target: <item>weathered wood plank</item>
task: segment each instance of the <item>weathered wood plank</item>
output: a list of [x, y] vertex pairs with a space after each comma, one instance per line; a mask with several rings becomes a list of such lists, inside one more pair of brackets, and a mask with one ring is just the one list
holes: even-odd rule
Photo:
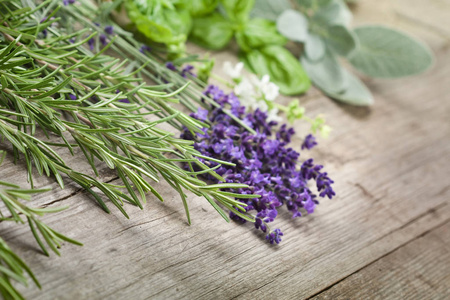
[[364, 269], [353, 274], [338, 284], [320, 294], [312, 299], [364, 299], [369, 297], [373, 299], [448, 299], [450, 295], [450, 222], [447, 223], [393, 252], [383, 257]]
[[[74, 299], [161, 298], [225, 299], [236, 297], [245, 299], [284, 298], [307, 298], [324, 290], [375, 261], [410, 243], [423, 234], [447, 222], [450, 217], [449, 189], [450, 165], [449, 121], [450, 107], [448, 79], [450, 75], [450, 58], [445, 39], [423, 30], [417, 30], [417, 34], [429, 42], [438, 55], [438, 63], [433, 70], [419, 77], [391, 82], [375, 80], [367, 81], [374, 93], [377, 103], [371, 110], [352, 108], [332, 102], [313, 90], [301, 99], [312, 114], [325, 113], [334, 129], [333, 136], [310, 154], [324, 164], [336, 180], [338, 197], [331, 201], [325, 200], [314, 214], [294, 221], [287, 213], [282, 213], [276, 225], [282, 228], [286, 235], [282, 245], [273, 248], [262, 241], [263, 236], [246, 226], [225, 223], [204, 200], [189, 195], [194, 225], [188, 228], [178, 196], [164, 183], [157, 185], [167, 201], [163, 204], [150, 199], [143, 212], [127, 206], [132, 220], [126, 220], [116, 211], [110, 215], [104, 214], [83, 192], [63, 199], [62, 203], [71, 207], [68, 211], [45, 217], [45, 221], [59, 230], [86, 243], [82, 249], [68, 244], [62, 250], [63, 258], [47, 258], [36, 254], [37, 248], [26, 226], [10, 226], [0, 228], [0, 233], [34, 270], [43, 285], [44, 291], [40, 292], [34, 287], [22, 289], [29, 299]], [[305, 126], [299, 122], [295, 124], [298, 131], [294, 144], [298, 149]], [[222, 60], [237, 60], [228, 50], [218, 55], [218, 71]], [[16, 179], [20, 168], [9, 165], [7, 178]], [[366, 1], [361, 4], [362, 11], [379, 4]], [[388, 13], [392, 13], [392, 5], [387, 1], [381, 1]], [[42, 198], [33, 202], [37, 204], [52, 202]], [[69, 194], [59, 194], [52, 199], [58, 199]], [[47, 185], [50, 181], [42, 180], [41, 185]]]

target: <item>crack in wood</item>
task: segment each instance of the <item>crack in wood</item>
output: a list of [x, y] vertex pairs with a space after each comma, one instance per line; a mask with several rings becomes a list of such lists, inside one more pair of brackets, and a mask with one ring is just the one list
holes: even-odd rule
[[[424, 236], [428, 234], [434, 230], [444, 225], [450, 221], [450, 217], [444, 220], [444, 221], [420, 234], [399, 245], [393, 249], [385, 253], [379, 257], [369, 262], [365, 265], [331, 284], [310, 296], [304, 299], [307, 300], [312, 299], [329, 290], [333, 287], [342, 282], [353, 275], [370, 266], [377, 262], [407, 245]], [[436, 208], [430, 210], [424, 215], [422, 217], [429, 214], [434, 212]], [[403, 226], [391, 232], [392, 233], [399, 230], [405, 226]], [[386, 237], [386, 235], [382, 237]]]

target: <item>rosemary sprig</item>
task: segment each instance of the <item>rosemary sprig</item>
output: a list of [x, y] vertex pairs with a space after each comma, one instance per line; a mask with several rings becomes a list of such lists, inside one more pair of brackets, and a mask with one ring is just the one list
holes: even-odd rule
[[[49, 189], [22, 189], [18, 185], [0, 180], [0, 198], [4, 207], [0, 211], [0, 222], [13, 222], [23, 224], [27, 222], [38, 244], [45, 255], [49, 256], [48, 248], [58, 255], [60, 255], [58, 250], [64, 241], [77, 245], [83, 244], [66, 236], [58, 232], [47, 225], [38, 218], [48, 213], [55, 213], [65, 209], [68, 207], [44, 208], [32, 208], [23, 203], [20, 199], [28, 201], [31, 200], [31, 196], [49, 191]], [[40, 288], [40, 284], [32, 272], [22, 259], [15, 254], [9, 247], [4, 240], [0, 238], [0, 293], [4, 299], [24, 299], [11, 282], [13, 280], [27, 286], [27, 278], [23, 275], [27, 273], [35, 284]], [[6, 151], [0, 151], [0, 166], [6, 154]]]
[[[114, 44], [114, 40], [94, 55], [79, 42], [85, 41], [84, 30], [78, 33], [66, 33], [63, 28], [46, 27], [49, 36], [45, 39], [34, 38], [26, 44], [20, 42], [28, 32], [42, 30], [42, 25], [30, 11], [38, 8], [30, 1], [25, 1], [29, 8], [23, 7], [16, 1], [2, 2], [9, 10], [20, 9], [22, 13], [1, 15], [10, 30], [3, 33], [5, 48], [0, 54], [0, 77], [4, 79], [0, 93], [0, 104], [4, 108], [0, 113], [0, 133], [13, 144], [16, 161], [23, 154], [27, 164], [29, 180], [32, 184], [32, 170], [34, 166], [42, 174], [55, 176], [60, 186], [64, 187], [61, 174], [65, 174], [91, 193], [105, 211], [110, 211], [94, 187], [98, 188], [124, 215], [128, 217], [122, 206], [124, 200], [142, 208], [146, 193], [151, 192], [162, 201], [162, 197], [150, 183], [149, 179], [157, 182], [161, 176], [182, 195], [183, 202], [189, 223], [190, 219], [183, 188], [197, 195], [215, 199], [224, 206], [234, 205], [242, 211], [244, 204], [237, 203], [230, 197], [222, 196], [218, 190], [205, 189], [206, 183], [196, 178], [197, 172], [186, 172], [171, 157], [198, 165], [203, 172], [208, 172], [220, 180], [226, 181], [208, 166], [208, 157], [204, 164], [196, 159], [200, 154], [186, 141], [175, 138], [173, 134], [157, 127], [159, 123], [170, 122], [175, 126], [184, 126], [195, 133], [207, 125], [192, 119], [169, 104], [177, 101], [174, 97], [187, 88], [187, 83], [170, 93], [162, 91], [167, 85], [150, 86], [144, 83], [142, 77], [136, 76], [145, 66], [139, 68], [103, 53]], [[115, 170], [128, 193], [124, 193], [117, 186], [104, 183], [90, 175], [78, 172], [66, 164], [53, 148], [67, 147], [73, 154], [73, 145], [67, 141], [70, 137], [81, 150], [96, 175], [95, 158], [106, 163], [108, 167]], [[52, 133], [62, 141], [50, 144], [34, 136], [37, 127], [43, 130], [47, 137]], [[163, 118], [151, 121], [144, 116], [163, 113]], [[42, 13], [48, 13], [55, 4], [53, 0]], [[125, 96], [130, 103], [117, 101]]]

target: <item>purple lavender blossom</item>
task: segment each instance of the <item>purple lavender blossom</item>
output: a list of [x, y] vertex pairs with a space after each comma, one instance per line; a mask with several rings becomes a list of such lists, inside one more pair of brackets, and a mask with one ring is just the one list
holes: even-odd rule
[[151, 47], [150, 47], [147, 45], [143, 45], [141, 46], [139, 51], [144, 54], [146, 53], [144, 52], [149, 52], [151, 51]]
[[313, 147], [317, 145], [316, 139], [315, 138], [312, 134], [308, 134], [305, 138], [303, 143], [302, 144], [301, 148], [302, 150], [307, 149], [309, 150], [313, 148]]
[[99, 40], [102, 45], [102, 46], [106, 46], [108, 43], [108, 41], [106, 35], [102, 34], [101, 34], [100, 33]]
[[73, 4], [77, 1], [73, 0], [63, 0], [63, 5], [66, 6], [70, 4]]
[[187, 78], [188, 75], [195, 76], [195, 74], [191, 71], [195, 68], [191, 65], [188, 65], [184, 67], [181, 71], [181, 76], [185, 78]]
[[104, 30], [106, 34], [110, 35], [114, 34], [114, 27], [110, 25], [106, 25], [108, 26], [105, 26]]
[[178, 71], [175, 65], [171, 62], [167, 62], [166, 64], [166, 68], [168, 68], [168, 69], [176, 72], [177, 71]]
[[95, 40], [96, 39], [92, 38], [88, 40], [88, 44], [91, 51], [95, 50], [94, 49], [95, 44]]
[[[235, 163], [235, 166], [222, 166], [216, 170], [223, 177], [227, 183], [241, 183], [249, 185], [249, 188], [237, 189], [225, 189], [231, 192], [245, 194], [258, 194], [261, 198], [245, 199], [238, 200], [248, 205], [244, 208], [247, 212], [256, 211], [255, 227], [266, 233], [266, 239], [271, 243], [279, 243], [283, 234], [280, 229], [270, 230], [268, 225], [275, 220], [278, 214], [278, 208], [284, 204], [294, 217], [301, 217], [303, 213], [313, 213], [318, 203], [316, 194], [307, 186], [310, 181], [315, 181], [319, 197], [327, 197], [331, 199], [335, 194], [331, 186], [333, 182], [328, 176], [326, 172], [322, 172], [323, 166], [315, 164], [311, 158], [302, 163], [298, 161], [300, 154], [288, 146], [292, 136], [295, 132], [293, 128], [288, 128], [284, 123], [276, 133], [274, 128], [275, 122], [267, 122], [267, 113], [257, 110], [248, 114], [234, 94], [225, 94], [219, 87], [210, 85], [203, 93], [216, 101], [221, 107], [210, 106], [209, 111], [200, 108], [197, 112], [190, 115], [194, 118], [209, 123], [211, 128], [204, 128], [202, 133], [194, 137], [188, 129], [183, 130], [181, 137], [185, 139], [194, 140], [194, 148], [204, 155]], [[255, 130], [257, 134], [251, 134], [226, 115], [223, 109], [230, 108], [233, 114]], [[245, 224], [245, 220], [230, 211], [230, 218]], [[314, 146], [315, 140], [311, 135], [306, 143], [309, 148]], [[218, 183], [216, 178], [208, 174], [204, 174], [205, 179]], [[218, 164], [210, 161], [211, 168]], [[275, 139], [271, 138], [275, 133]]]
[[69, 96], [70, 99], [72, 100], [76, 100], [77, 98], [75, 95], [70, 93]]

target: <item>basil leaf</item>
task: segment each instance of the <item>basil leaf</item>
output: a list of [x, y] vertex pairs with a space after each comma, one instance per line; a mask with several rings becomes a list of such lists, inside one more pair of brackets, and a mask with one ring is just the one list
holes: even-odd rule
[[287, 41], [285, 38], [278, 33], [275, 23], [264, 19], [256, 18], [250, 20], [241, 31], [238, 31], [235, 36], [238, 44], [241, 49], [246, 52], [250, 51], [254, 49], [269, 45], [285, 45]]
[[259, 76], [270, 75], [270, 80], [279, 86], [281, 93], [288, 95], [300, 94], [308, 90], [311, 84], [309, 78], [298, 60], [287, 50], [283, 47], [274, 45], [275, 46], [268, 46], [260, 49], [245, 53], [241, 52], [241, 60], [245, 63], [246, 67]]
[[289, 0], [279, 0], [275, 1], [271, 0], [256, 0], [253, 8], [249, 15], [252, 17], [257, 17], [267, 19], [272, 21], [276, 21], [278, 16], [283, 12], [288, 9], [293, 8]]
[[148, 38], [154, 41], [167, 44], [184, 42], [191, 28], [191, 18], [189, 12], [183, 4], [170, 3], [172, 4], [170, 6], [164, 5], [159, 1], [142, 1], [126, 0], [125, 5], [129, 19], [133, 22], [137, 29]]
[[381, 26], [372, 25], [372, 26], [357, 27], [354, 31], [359, 40], [360, 44], [359, 50], [354, 53], [350, 58], [351, 64], [359, 71], [373, 77], [382, 78], [396, 78], [420, 73], [428, 69], [432, 64], [434, 59], [431, 50], [423, 43], [401, 32]]
[[372, 94], [368, 89], [359, 79], [349, 72], [343, 68], [343, 73], [345, 77], [345, 81], [347, 82], [347, 88], [344, 92], [336, 93], [329, 91], [325, 87], [320, 87], [328, 96], [336, 100], [349, 104], [357, 106], [365, 106], [372, 105], [374, 100]]
[[338, 93], [342, 92], [347, 88], [347, 84], [346, 77], [344, 73], [344, 69], [340, 65], [336, 58], [330, 51], [326, 51], [326, 53], [323, 58], [319, 61], [314, 62], [310, 60], [303, 56], [301, 59], [301, 62], [305, 69], [308, 75], [314, 84], [321, 89], [333, 93]]
[[190, 6], [189, 10], [192, 16], [197, 17], [204, 16], [208, 14], [209, 14], [215, 10], [219, 2], [219, 0], [190, 0]]
[[221, 3], [229, 19], [240, 24], [246, 22], [249, 18], [249, 14], [251, 10], [253, 7], [255, 0], [221, 0]]
[[233, 35], [233, 25], [219, 13], [214, 13], [204, 17], [195, 18], [192, 30], [190, 36], [190, 40], [199, 45], [208, 49], [217, 50], [221, 49], [227, 45], [231, 39]]
[[293, 41], [299, 42], [303, 42], [306, 40], [308, 32], [308, 21], [306, 17], [301, 13], [295, 10], [288, 9], [279, 16], [277, 20], [277, 28], [280, 33], [286, 37]]
[[314, 34], [310, 33], [308, 33], [304, 46], [305, 52], [305, 54], [310, 61], [316, 61], [321, 59], [325, 54], [326, 47], [324, 42], [322, 38]]

